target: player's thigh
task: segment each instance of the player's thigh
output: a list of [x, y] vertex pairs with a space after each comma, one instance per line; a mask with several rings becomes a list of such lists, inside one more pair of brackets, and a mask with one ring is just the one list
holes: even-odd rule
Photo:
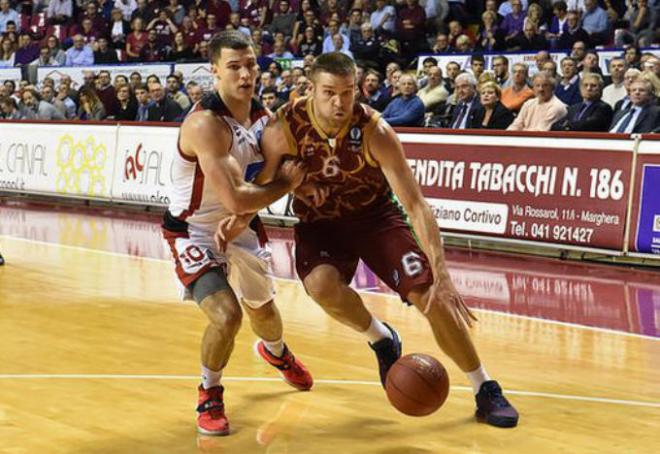
[[408, 225], [404, 223], [393, 222], [388, 229], [380, 229], [370, 233], [363, 238], [356, 239], [360, 252], [360, 257], [369, 268], [389, 287], [400, 295], [403, 300], [407, 301], [412, 291], [423, 293], [433, 282], [433, 274], [427, 257], [421, 249]]
[[319, 223], [307, 224], [296, 224], [294, 233], [296, 246], [295, 255], [297, 273], [309, 294], [311, 289], [315, 289], [324, 284], [324, 279], [316, 277], [320, 275], [346, 285], [351, 282], [357, 268], [359, 258], [356, 252], [346, 246], [345, 238], [337, 227], [332, 224]]

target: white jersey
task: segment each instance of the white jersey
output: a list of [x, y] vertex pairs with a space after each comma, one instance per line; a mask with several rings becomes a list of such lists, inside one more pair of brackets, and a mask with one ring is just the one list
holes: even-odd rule
[[[216, 231], [218, 222], [232, 213], [224, 206], [209, 184], [205, 180], [205, 176], [196, 158], [187, 156], [182, 153], [179, 144], [177, 144], [178, 153], [175, 157], [172, 170], [172, 178], [173, 184], [169, 195], [170, 199], [169, 212], [170, 216], [178, 221], [187, 223], [193, 230], [212, 233]], [[252, 122], [250, 128], [246, 128], [235, 120], [216, 92], [198, 102], [190, 112], [210, 110], [225, 121], [232, 131], [232, 141], [229, 153], [235, 158], [239, 165], [246, 181], [250, 181], [263, 166], [263, 156], [260, 151], [259, 143], [263, 129], [269, 118], [267, 110], [257, 102], [253, 102], [250, 115]]]

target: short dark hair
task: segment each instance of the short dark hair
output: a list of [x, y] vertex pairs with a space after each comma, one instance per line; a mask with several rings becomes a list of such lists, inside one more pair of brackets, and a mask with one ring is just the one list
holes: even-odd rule
[[485, 63], [485, 59], [483, 55], [481, 54], [473, 54], [471, 58], [471, 64], [476, 61], [483, 63]]
[[355, 75], [356, 71], [356, 67], [354, 61], [346, 55], [340, 52], [327, 52], [317, 57], [311, 67], [310, 78], [314, 79], [318, 73], [324, 72], [339, 76], [344, 76]]
[[232, 30], [226, 30], [228, 31], [223, 31], [213, 36], [209, 43], [209, 59], [211, 63], [213, 63], [220, 58], [222, 49], [224, 48], [238, 50], [246, 49], [252, 46], [250, 38], [240, 31]]
[[424, 65], [429, 62], [434, 64], [436, 66], [438, 65], [438, 61], [436, 58], [432, 57], [427, 57], [423, 60], [422, 64]]
[[[261, 95], [263, 98], [263, 95], [268, 94], [275, 94], [277, 97], [277, 89], [274, 87], [265, 87], [262, 91]], [[283, 1], [285, 0], [281, 0]]]
[[147, 92], [148, 92], [148, 88], [146, 84], [147, 83], [139, 83], [134, 87], [134, 91], [143, 90]]

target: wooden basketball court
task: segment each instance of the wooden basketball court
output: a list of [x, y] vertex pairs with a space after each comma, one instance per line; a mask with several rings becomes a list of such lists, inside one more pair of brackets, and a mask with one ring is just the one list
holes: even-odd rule
[[[511, 290], [505, 312], [476, 309], [480, 320], [473, 332], [480, 353], [491, 375], [501, 382], [522, 416], [518, 429], [498, 429], [475, 422], [473, 397], [466, 378], [435, 346], [423, 317], [388, 294], [364, 294], [370, 309], [401, 331], [405, 353], [424, 352], [438, 357], [447, 367], [452, 381], [449, 399], [437, 413], [425, 418], [404, 417], [389, 405], [377, 377], [376, 362], [363, 337], [332, 321], [308, 298], [296, 280], [277, 280], [278, 302], [285, 325], [285, 340], [316, 376], [313, 391], [302, 394], [289, 387], [251, 351], [255, 338], [245, 320], [224, 378], [226, 404], [233, 434], [219, 438], [198, 436], [194, 424], [200, 336], [206, 321], [194, 304], [177, 302], [170, 264], [158, 256], [157, 219], [142, 222], [114, 218], [0, 206], [0, 249], [8, 264], [0, 269], [0, 453], [385, 453], [643, 453], [657, 451], [660, 444], [660, 343], [655, 335], [567, 323], [505, 313], [520, 303]], [[655, 300], [656, 327], [660, 324], [660, 276], [646, 272]], [[154, 237], [153, 245], [135, 244], [137, 229], [146, 238]], [[469, 257], [452, 266], [452, 275], [471, 263]], [[594, 270], [593, 279], [604, 281], [609, 271]], [[481, 267], [482, 259], [473, 261], [477, 273], [495, 273]], [[286, 245], [275, 249], [275, 255], [286, 256]], [[479, 298], [468, 299], [469, 304], [480, 307]], [[275, 267], [290, 270], [290, 263]], [[62, 233], [51, 237], [53, 227]]]

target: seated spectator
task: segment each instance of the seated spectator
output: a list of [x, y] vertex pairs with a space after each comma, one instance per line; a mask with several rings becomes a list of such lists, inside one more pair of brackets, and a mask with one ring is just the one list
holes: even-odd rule
[[641, 133], [658, 132], [660, 127], [660, 109], [657, 104], [652, 84], [648, 81], [640, 77], [630, 85], [630, 107], [626, 110], [621, 110], [615, 114], [609, 129], [610, 132], [630, 134], [631, 133]]
[[[496, 17], [496, 24], [499, 26], [505, 17], [499, 13], [498, 8], [498, 0], [486, 0], [485, 3], [484, 12], [490, 12], [488, 11], [495, 13]], [[508, 10], [507, 14], [510, 12]], [[524, 1], [523, 4], [524, 6]]]
[[472, 54], [470, 61], [470, 69], [475, 78], [475, 79], [479, 80], [485, 69], [485, 60], [482, 54]]
[[446, 66], [446, 76], [444, 82], [445, 87], [450, 94], [450, 95], [454, 93], [455, 78], [461, 73], [461, 68], [459, 64], [451, 60]]
[[180, 62], [184, 62], [193, 61], [195, 57], [194, 53], [191, 47], [188, 46], [185, 40], [184, 34], [182, 31], [178, 31], [174, 36], [173, 44], [167, 56], [168, 61]]
[[149, 111], [150, 108], [154, 103], [150, 95], [149, 90], [146, 84], [140, 84], [134, 88], [137, 104], [137, 112], [136, 121], [148, 121]]
[[114, 7], [120, 10], [124, 19], [130, 23], [132, 19], [132, 13], [137, 9], [138, 5], [136, 0], [114, 0]]
[[0, 118], [7, 120], [22, 120], [23, 116], [19, 110], [18, 111], [16, 100], [10, 96], [5, 97], [0, 97]]
[[428, 82], [428, 74], [430, 69], [438, 66], [438, 62], [436, 58], [432, 57], [425, 57], [422, 61], [422, 70], [418, 73], [417, 80], [417, 84], [419, 89], [423, 88]]
[[[512, 85], [513, 81], [509, 74], [509, 63], [508, 59], [504, 56], [498, 56], [493, 59], [493, 70], [497, 83], [502, 90]], [[501, 96], [498, 93], [498, 101]]]
[[292, 33], [296, 19], [296, 14], [290, 7], [289, 0], [279, 0], [274, 7], [276, 10], [270, 23], [266, 28], [273, 36], [277, 31], [284, 33], [287, 41], [291, 39]]
[[[153, 19], [147, 26], [146, 31], [150, 32], [155, 31], [157, 44], [162, 53], [165, 47], [171, 45], [173, 35], [178, 31], [178, 28], [171, 19], [167, 10], [165, 9], [160, 9], [157, 17]], [[211, 13], [206, 18], [214, 17]], [[157, 59], [152, 61], [158, 61]], [[214, 22], [214, 20], [210, 22]]]
[[582, 102], [568, 107], [567, 116], [552, 125], [552, 130], [562, 131], [600, 131], [604, 132], [608, 131], [612, 118], [612, 108], [606, 103], [601, 100], [603, 83], [602, 77], [596, 73], [586, 73], [582, 78], [580, 84], [581, 95], [583, 99]]
[[172, 74], [167, 77], [166, 81], [167, 85], [167, 92], [170, 98], [174, 100], [181, 107], [182, 111], [186, 111], [191, 106], [191, 102], [187, 95], [181, 90], [181, 81], [176, 75]]
[[624, 58], [629, 68], [633, 68], [641, 70], [641, 58], [642, 54], [639, 48], [633, 45], [624, 46]]
[[454, 129], [465, 129], [470, 127], [474, 122], [474, 117], [476, 112], [480, 106], [480, 102], [476, 90], [477, 82], [473, 75], [469, 73], [460, 73], [455, 80], [455, 89], [454, 93], [457, 101], [456, 107], [453, 112], [448, 127]]
[[557, 64], [552, 60], [545, 62], [542, 67], [541, 70], [546, 72], [552, 76], [553, 78], [558, 79], [557, 68]]
[[501, 96], [501, 88], [494, 82], [487, 82], [479, 86], [480, 106], [476, 109], [469, 126], [470, 128], [479, 129], [499, 129], [504, 130], [513, 122], [513, 114], [508, 110], [504, 106], [499, 100]]
[[[513, 2], [509, 0], [505, 0], [499, 5], [498, 9], [498, 13], [504, 18], [514, 10]], [[528, 8], [528, 0], [522, 0], [521, 5], [522, 11], [526, 11]]]
[[131, 31], [131, 27], [129, 22], [125, 19], [119, 7], [112, 10], [111, 19], [109, 26], [109, 34], [113, 49], [124, 49], [126, 46], [126, 40]]
[[526, 14], [525, 20], [523, 26], [523, 32], [526, 24], [529, 22], [534, 23], [536, 26], [537, 32], [545, 38], [545, 34], [547, 27], [546, 21], [544, 17], [544, 13], [543, 8], [540, 4], [536, 3], [530, 3], [528, 8]]
[[101, 70], [96, 77], [95, 90], [95, 94], [101, 102], [104, 107], [105, 114], [108, 116], [115, 116], [117, 109], [117, 100], [115, 88], [112, 84], [110, 72], [106, 70]]
[[526, 22], [522, 31], [518, 33], [513, 37], [507, 40], [507, 49], [510, 51], [536, 51], [543, 50], [548, 48], [548, 44], [544, 36], [538, 33], [537, 26], [533, 21]]
[[[327, 28], [327, 32], [326, 36], [323, 41], [323, 53], [333, 52], [335, 49], [333, 38], [336, 33], [341, 33], [339, 27], [340, 26], [339, 22], [335, 20], [331, 20], [328, 24]], [[350, 49], [350, 41], [348, 36], [344, 34], [343, 37], [343, 49], [348, 50]]]
[[582, 68], [582, 63], [587, 53], [587, 46], [585, 42], [581, 41], [576, 41], [573, 45], [571, 49], [570, 57], [578, 64], [578, 73]]
[[523, 9], [521, 0], [510, 0], [511, 8], [511, 12], [505, 15], [501, 24], [501, 28], [504, 35], [504, 39], [508, 41], [519, 33], [523, 31], [523, 28], [525, 16]]
[[513, 65], [512, 85], [502, 90], [501, 102], [509, 111], [518, 112], [526, 101], [534, 97], [534, 93], [527, 84], [528, 74], [528, 68], [526, 64], [518, 63]]
[[584, 5], [585, 9], [581, 18], [582, 27], [587, 33], [589, 37], [589, 42], [591, 46], [594, 46], [604, 44], [608, 41], [609, 25], [609, 21], [607, 13], [598, 4], [597, 0], [584, 0]]
[[379, 112], [383, 112], [390, 101], [390, 99], [386, 91], [381, 90], [380, 75], [377, 71], [370, 69], [366, 71], [365, 79], [363, 85], [363, 94], [366, 99], [365, 100], [368, 105]]
[[144, 31], [144, 22], [140, 17], [136, 17], [132, 23], [132, 30], [126, 40], [126, 49], [125, 49], [128, 61], [135, 62], [140, 61], [140, 56], [143, 48], [147, 45], [148, 39], [148, 33]]
[[152, 29], [148, 32], [148, 38], [147, 43], [142, 49], [140, 53], [140, 60], [143, 62], [156, 62], [163, 61], [166, 55], [166, 51], [164, 47], [160, 44], [158, 40], [158, 36], [156, 30]]
[[546, 38], [549, 42], [552, 48], [556, 48], [559, 39], [564, 31], [564, 27], [567, 26], [567, 12], [568, 8], [566, 3], [564, 0], [560, 0], [553, 4], [553, 16], [551, 20], [549, 29], [546, 33]]
[[266, 87], [262, 92], [260, 98], [263, 105], [272, 112], [276, 112], [285, 102], [278, 96], [277, 91], [274, 87]]
[[78, 15], [78, 24], [81, 25], [84, 19], [89, 19], [92, 24], [92, 29], [99, 33], [100, 35], [104, 35], [107, 33], [107, 29], [106, 20], [98, 12], [98, 8], [97, 4], [91, 1], [86, 4], [85, 10]]
[[338, 52], [342, 53], [346, 55], [352, 59], [353, 55], [351, 51], [346, 48], [344, 41], [344, 37], [341, 33], [337, 33], [332, 36], [334, 48], [333, 52]]
[[539, 50], [534, 57], [535, 64], [537, 69], [537, 72], [543, 70], [542, 68], [545, 63], [549, 61], [553, 61], [552, 58], [547, 50]]
[[38, 58], [30, 64], [38, 66], [58, 66], [58, 62], [52, 57], [49, 49], [47, 45], [42, 45], [40, 48], [40, 53]]
[[60, 40], [56, 36], [52, 35], [46, 39], [46, 45], [48, 46], [51, 55], [60, 66], [64, 66], [66, 62], [66, 55], [65, 51], [61, 49]]
[[616, 47], [621, 47], [626, 39], [630, 42], [637, 42], [639, 46], [650, 46], [653, 42], [655, 30], [658, 26], [658, 3], [656, 1], [653, 7], [649, 7], [649, 0], [638, 0], [634, 2], [627, 9], [624, 19], [629, 21], [629, 29], [624, 31], [615, 42]]
[[485, 11], [482, 15], [482, 25], [477, 40], [477, 48], [484, 51], [496, 51], [504, 49], [504, 31], [500, 29], [497, 23], [497, 14], [491, 11]]
[[312, 26], [307, 26], [305, 29], [303, 34], [299, 35], [299, 39], [296, 44], [297, 51], [296, 54], [299, 57], [303, 57], [310, 54], [316, 56], [321, 54], [323, 45], [321, 39], [316, 35], [315, 30]]
[[55, 97], [53, 103], [56, 109], [58, 109], [65, 119], [70, 120], [75, 118], [77, 114], [77, 107], [75, 102], [69, 94], [69, 85], [61, 81], [58, 87], [56, 96]]
[[39, 47], [38, 43], [33, 42], [31, 35], [27, 33], [22, 33], [19, 35], [18, 46], [14, 58], [14, 66], [22, 66], [27, 65], [39, 57]]
[[624, 59], [620, 57], [611, 59], [609, 66], [610, 76], [612, 82], [604, 88], [602, 99], [612, 107], [614, 107], [618, 101], [624, 98], [627, 93], [624, 84], [624, 75], [627, 69], [627, 67]]
[[562, 78], [555, 91], [555, 95], [566, 105], [573, 105], [582, 101], [579, 85], [580, 80], [578, 75], [577, 62], [570, 57], [565, 57], [561, 60]]
[[186, 90], [191, 101], [191, 107], [202, 99], [204, 93], [201, 86], [194, 81], [190, 81], [186, 86]]
[[436, 39], [434, 44], [431, 49], [432, 53], [437, 54], [449, 54], [454, 52], [454, 50], [449, 44], [448, 36], [444, 33], [441, 32], [436, 35]]
[[533, 78], [533, 87], [535, 98], [529, 100], [523, 105], [519, 114], [507, 129], [514, 131], [549, 131], [552, 125], [557, 121], [565, 116], [567, 112], [566, 106], [554, 95], [555, 81], [551, 76], [544, 72], [539, 72]]
[[10, 6], [9, 0], [0, 0], [0, 33], [3, 33], [7, 31], [7, 23], [11, 21], [12, 22], [17, 25], [21, 23], [19, 15], [16, 10], [12, 9]]
[[119, 62], [116, 49], [114, 48], [110, 48], [107, 38], [103, 37], [100, 37], [97, 42], [97, 49], [94, 53], [94, 58], [95, 64], [115, 64]]
[[417, 88], [415, 79], [412, 75], [405, 74], [400, 77], [398, 84], [401, 95], [391, 101], [382, 113], [382, 118], [386, 120], [391, 126], [421, 126], [424, 119], [424, 105], [419, 97], [415, 93]]
[[25, 88], [21, 95], [21, 103], [20, 107], [22, 119], [33, 120], [64, 120], [64, 116], [51, 104], [45, 101], [40, 99], [40, 96], [32, 86], [31, 88]]
[[589, 36], [585, 30], [580, 25], [579, 16], [577, 11], [569, 11], [567, 15], [565, 29], [558, 40], [556, 47], [559, 49], [571, 49], [574, 43], [578, 41], [585, 43], [589, 43]]
[[99, 37], [102, 36], [102, 32], [96, 29], [94, 29], [92, 21], [88, 18], [84, 18], [79, 26], [77, 25], [71, 28], [74, 35], [79, 34], [83, 36], [85, 44], [90, 46], [94, 44]]
[[168, 0], [168, 4], [165, 8], [168, 12], [168, 16], [170, 17], [177, 27], [181, 25], [186, 14], [185, 9], [179, 2], [178, 0]]
[[[184, 16], [181, 27], [180, 26], [179, 31], [183, 34], [185, 43], [192, 51], [193, 53], [196, 52], [198, 43], [201, 39], [197, 25], [195, 24], [189, 16]], [[255, 32], [252, 33], [253, 40], [255, 47], [255, 51], [259, 52], [258, 51], [260, 44], [255, 39]], [[261, 32], [262, 31], [258, 30], [259, 34], [259, 39], [261, 39]], [[176, 40], [176, 34], [175, 37]]]
[[427, 112], [433, 111], [435, 109], [441, 104], [445, 102], [450, 95], [444, 86], [441, 67], [433, 66], [428, 70], [428, 82], [425, 87], [419, 90], [417, 94], [422, 101]]
[[15, 62], [15, 55], [16, 51], [15, 49], [15, 45], [9, 38], [5, 37], [0, 40], [0, 68], [5, 67], [13, 67]]
[[406, 0], [405, 5], [398, 10], [396, 24], [397, 36], [402, 48], [402, 54], [407, 58], [411, 57], [420, 52], [427, 50], [428, 46], [425, 38], [426, 14], [423, 8], [418, 4], [418, 0]]
[[293, 59], [294, 57], [291, 52], [287, 50], [284, 40], [276, 40], [273, 45], [273, 52], [267, 56], [273, 59], [277, 58], [280, 59]]
[[118, 121], [135, 121], [137, 116], [137, 107], [138, 109], [137, 101], [131, 92], [130, 85], [123, 85], [116, 90], [116, 95], [117, 107], [114, 119]]
[[580, 72], [580, 77], [586, 73], [596, 73], [602, 76], [602, 71], [599, 65], [599, 57], [597, 52], [593, 50], [587, 51], [583, 60], [582, 61], [582, 68]]
[[285, 70], [280, 73], [279, 81], [277, 84], [277, 94], [279, 98], [286, 102], [289, 98], [290, 93], [293, 91], [295, 86], [291, 70]]
[[294, 90], [290, 93], [289, 97], [289, 101], [292, 102], [301, 97], [307, 96], [312, 87], [310, 82], [308, 78], [304, 75], [298, 77], [296, 81]]
[[73, 0], [49, 0], [48, 6], [46, 12], [47, 23], [50, 25], [57, 24], [65, 24], [70, 22], [73, 16]]
[[149, 92], [154, 103], [148, 108], [148, 114], [147, 121], [173, 122], [178, 121], [183, 111], [179, 105], [179, 104], [167, 96], [160, 82], [153, 82], [149, 87]]
[[370, 24], [366, 22], [361, 25], [361, 36], [351, 45], [350, 49], [353, 54], [355, 59], [360, 63], [375, 69], [380, 68], [380, 63], [379, 59], [380, 55], [380, 43], [376, 38]]
[[73, 37], [73, 46], [66, 51], [66, 66], [90, 66], [94, 65], [94, 54], [92, 50], [89, 46], [85, 45], [85, 41], [83, 35], [78, 34]]
[[386, 0], [376, 0], [376, 7], [370, 16], [370, 23], [377, 35], [383, 34], [387, 36], [393, 36], [396, 30], [396, 12], [394, 6], [388, 5]]

